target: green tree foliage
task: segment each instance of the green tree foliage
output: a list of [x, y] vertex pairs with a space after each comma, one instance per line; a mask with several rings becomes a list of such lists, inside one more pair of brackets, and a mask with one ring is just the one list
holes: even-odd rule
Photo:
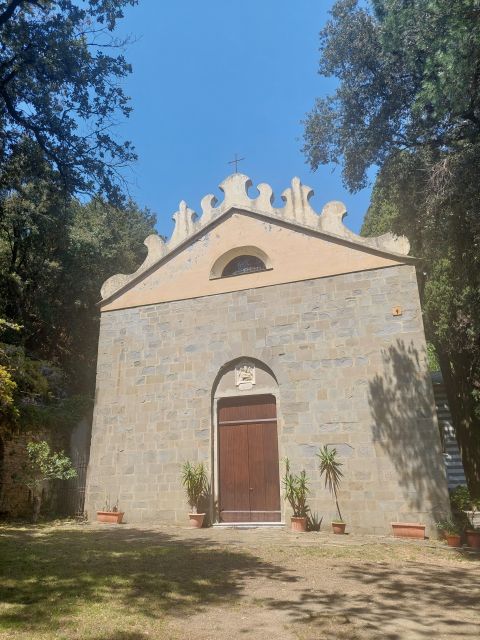
[[[77, 191], [100, 192], [115, 200], [121, 196], [122, 178], [121, 169], [136, 157], [129, 142], [117, 142], [111, 132], [118, 115], [128, 116], [130, 108], [120, 82], [132, 71], [123, 54], [124, 43], [115, 38], [114, 29], [126, 6], [136, 4], [136, 0], [0, 0], [0, 181], [0, 185], [9, 188], [22, 181], [23, 174], [15, 171], [16, 165], [32, 155], [41, 157], [52, 169], [59, 186], [70, 193]], [[26, 157], [22, 152], [26, 145], [30, 149]]]
[[454, 520], [461, 530], [471, 529], [475, 529], [475, 514], [480, 511], [480, 498], [473, 498], [468, 488], [464, 486], [457, 486], [450, 494], [450, 500], [452, 513]]
[[[132, 201], [120, 208], [114, 207], [99, 199], [83, 204], [74, 201], [71, 205], [72, 222], [69, 228], [67, 248], [62, 254], [56, 289], [51, 289], [55, 307], [56, 318], [49, 319], [46, 329], [50, 336], [50, 353], [58, 354], [59, 361], [71, 379], [75, 380], [75, 391], [83, 393], [93, 389], [99, 324], [99, 313], [98, 306], [101, 285], [109, 277], [117, 273], [133, 273], [146, 257], [146, 248], [143, 242], [148, 235], [154, 233], [155, 216], [147, 209], [140, 210]], [[52, 335], [51, 327], [58, 327], [58, 335]]]
[[5, 412], [11, 409], [14, 404], [14, 393], [17, 387], [17, 385], [13, 379], [11, 373], [5, 365], [0, 364], [0, 412]]
[[45, 441], [35, 442], [32, 441], [27, 444], [27, 456], [21, 474], [17, 477], [17, 481], [25, 486], [31, 491], [33, 502], [33, 522], [37, 522], [40, 514], [42, 498], [42, 492], [47, 481], [56, 479], [59, 480], [67, 480], [76, 477], [76, 472], [72, 465], [71, 460], [62, 452], [51, 452], [49, 444]]
[[480, 496], [480, 182], [480, 3], [476, 0], [413, 0], [407, 3], [396, 0], [338, 0], [332, 10], [332, 18], [321, 33], [320, 73], [339, 78], [338, 88], [333, 95], [317, 101], [305, 124], [305, 152], [313, 169], [324, 163], [334, 162], [342, 165], [345, 184], [353, 191], [366, 185], [368, 167], [377, 166], [379, 170], [362, 233], [373, 236], [386, 231], [407, 235], [412, 245], [412, 253], [423, 259], [423, 301], [427, 334], [437, 353], [445, 381], [464, 466], [472, 493]]
[[[0, 415], [7, 414], [16, 415], [15, 400], [14, 395], [17, 388], [17, 385], [12, 376], [11, 369], [7, 366], [6, 359], [6, 355], [1, 343], [0, 344]], [[20, 326], [8, 322], [4, 319], [0, 317], [0, 336], [6, 329], [19, 330]]]
[[[116, 142], [111, 133], [117, 115], [128, 116], [129, 106], [119, 83], [131, 70], [122, 53], [123, 44], [114, 38], [113, 30], [125, 6], [135, 4], [135, 0], [11, 0], [0, 2], [0, 250], [0, 421], [3, 428], [7, 424], [44, 431], [66, 431], [87, 414], [93, 396], [99, 312], [96, 304], [102, 282], [114, 273], [134, 271], [145, 255], [144, 238], [154, 231], [154, 216], [122, 198], [122, 168], [135, 157], [130, 144]], [[46, 440], [27, 444], [27, 460], [18, 480], [30, 489], [33, 499], [33, 521], [38, 520], [44, 487], [47, 480], [72, 478], [76, 474], [65, 454], [51, 452]], [[74, 193], [97, 193], [89, 202], [73, 198]]]
[[[115, 38], [114, 29], [126, 6], [137, 4], [135, 0], [0, 0], [0, 237], [0, 318], [6, 319], [0, 327], [0, 420], [43, 429], [65, 428], [75, 423], [84, 413], [93, 393], [99, 315], [97, 305], [101, 283], [114, 273], [134, 271], [145, 255], [144, 238], [153, 232], [154, 217], [123, 197], [122, 169], [135, 157], [130, 144], [116, 142], [112, 130], [119, 116], [128, 116], [130, 108], [120, 85], [131, 69], [123, 54], [125, 43]], [[97, 194], [91, 201], [85, 201], [85, 192]]]
[[51, 190], [49, 180], [25, 185], [21, 194], [13, 193], [4, 198], [2, 204], [5, 214], [0, 223], [0, 315], [23, 326], [20, 332], [6, 327], [2, 338], [4, 342], [0, 350], [0, 365], [6, 367], [17, 388], [14, 394], [22, 423], [47, 426], [63, 423], [67, 425], [78, 418], [83, 404], [77, 395], [93, 397], [99, 314], [97, 305], [101, 283], [111, 275], [120, 272], [134, 272], [145, 256], [144, 238], [154, 231], [155, 217], [147, 210], [140, 210], [131, 202], [118, 209], [99, 199], [84, 203], [74, 200], [59, 199], [57, 190]]

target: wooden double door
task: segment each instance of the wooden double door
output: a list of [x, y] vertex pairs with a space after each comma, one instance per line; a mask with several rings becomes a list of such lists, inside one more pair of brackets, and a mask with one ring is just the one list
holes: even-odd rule
[[281, 522], [280, 499], [278, 445], [275, 396], [270, 395], [251, 396], [220, 399], [218, 407], [219, 500], [220, 522]]

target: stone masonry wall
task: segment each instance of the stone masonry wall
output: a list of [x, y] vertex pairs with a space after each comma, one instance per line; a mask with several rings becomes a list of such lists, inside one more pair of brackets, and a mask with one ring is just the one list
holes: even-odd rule
[[[186, 460], [204, 460], [212, 470], [216, 432], [213, 423], [213, 384], [222, 365], [239, 357], [254, 357], [269, 366], [278, 380], [278, 430], [280, 459], [288, 455], [295, 471], [305, 468], [311, 481], [311, 507], [326, 524], [335, 515], [333, 502], [320, 479], [315, 454], [323, 444], [335, 446], [340, 453], [344, 474], [339, 501], [350, 531], [389, 533], [391, 521], [424, 521], [433, 536], [433, 521], [448, 511], [447, 490], [430, 377], [427, 370], [424, 334], [415, 271], [413, 266], [403, 265], [381, 269], [103, 313], [100, 333], [96, 401], [87, 487], [87, 509], [91, 518], [107, 497], [118, 500], [128, 522], [186, 522], [188, 509], [179, 478], [181, 464]], [[403, 315], [392, 315], [392, 307], [401, 306]]]
[[[22, 475], [24, 465], [27, 459], [27, 443], [31, 441], [47, 440], [54, 450], [60, 450], [65, 449], [65, 438], [63, 434], [55, 434], [48, 430], [26, 431], [20, 428], [16, 428], [0, 423], [0, 518], [31, 517], [32, 509], [31, 495], [28, 489], [19, 481]], [[42, 515], [55, 513], [58, 505], [58, 492], [53, 484], [45, 481], [43, 489]]]
[[31, 511], [31, 507], [29, 503], [29, 492], [27, 488], [15, 481], [15, 476], [20, 473], [25, 460], [26, 443], [31, 438], [31, 434], [26, 434], [22, 432], [17, 432], [10, 430], [7, 426], [0, 425], [0, 436], [1, 440], [0, 447], [0, 517], [14, 517], [25, 516]]

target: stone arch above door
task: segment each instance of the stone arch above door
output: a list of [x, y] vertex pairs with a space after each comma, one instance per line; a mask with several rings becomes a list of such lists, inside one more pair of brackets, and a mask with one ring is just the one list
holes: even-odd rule
[[214, 398], [271, 393], [277, 397], [278, 383], [275, 375], [268, 365], [257, 359], [246, 356], [235, 359], [222, 366], [214, 382], [212, 394]]
[[212, 388], [213, 420], [213, 460], [215, 496], [218, 509], [216, 516], [217, 522], [281, 522], [281, 511], [277, 419], [277, 409], [279, 396], [277, 379], [270, 367], [258, 359], [245, 356], [232, 360], [221, 367]]

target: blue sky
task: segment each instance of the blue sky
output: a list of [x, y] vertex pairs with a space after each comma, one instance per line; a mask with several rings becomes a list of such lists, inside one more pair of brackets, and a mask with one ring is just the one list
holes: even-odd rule
[[125, 83], [125, 91], [131, 98], [133, 113], [118, 133], [133, 142], [140, 157], [129, 178], [131, 194], [140, 205], [150, 207], [157, 215], [159, 232], [169, 236], [173, 227], [171, 217], [183, 199], [200, 214], [200, 199], [209, 192], [222, 198], [217, 185], [233, 170], [228, 163], [236, 153], [245, 158], [238, 169], [250, 176], [254, 185], [267, 181], [273, 187], [277, 203], [281, 204], [280, 195], [295, 175], [314, 189], [313, 207], [319, 212], [328, 200], [343, 199], [348, 209], [347, 226], [358, 232], [369, 202], [370, 189], [351, 195], [343, 187], [339, 168], [325, 167], [312, 174], [301, 152], [302, 119], [311, 108], [316, 97], [332, 92], [335, 82], [317, 75], [319, 33], [327, 18], [331, 0], [245, 0], [235, 2], [231, 0], [181, 1], [140, 0], [139, 5], [127, 10], [125, 19], [119, 23], [118, 35], [131, 35], [135, 40], [126, 51], [134, 72]]

